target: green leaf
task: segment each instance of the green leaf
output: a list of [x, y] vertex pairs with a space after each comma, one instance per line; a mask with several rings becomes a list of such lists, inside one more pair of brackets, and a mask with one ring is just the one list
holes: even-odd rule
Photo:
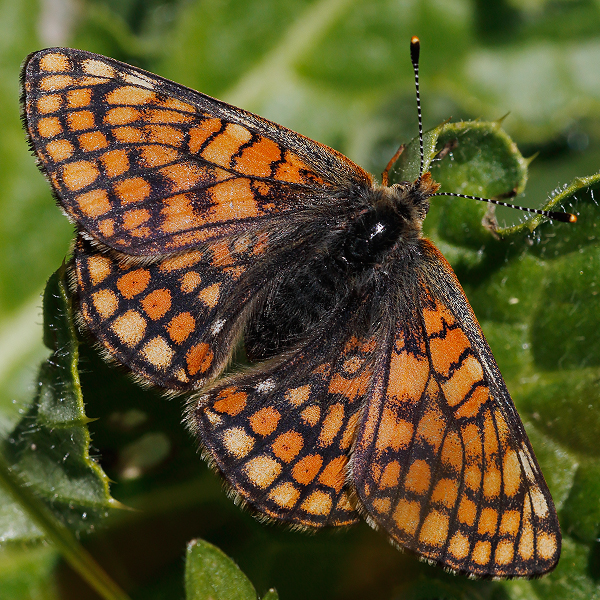
[[220, 550], [216, 547], [203, 540], [194, 540], [188, 544], [186, 555], [185, 582], [187, 600], [256, 600], [257, 596], [256, 591], [248, 579], [235, 563]]
[[[40, 369], [37, 394], [29, 410], [4, 442], [3, 453], [13, 472], [27, 482], [28, 488], [45, 501], [59, 521], [76, 531], [86, 531], [95, 526], [99, 518], [107, 515], [108, 509], [119, 505], [110, 495], [108, 479], [98, 464], [89, 454], [90, 437], [87, 425], [90, 421], [85, 413], [78, 372], [78, 345], [65, 276], [65, 271], [62, 267], [49, 279], [44, 296], [44, 344], [54, 352]], [[33, 540], [45, 534], [29, 522], [13, 502], [5, 502], [0, 505], [0, 523], [5, 523], [0, 535], [4, 541]]]

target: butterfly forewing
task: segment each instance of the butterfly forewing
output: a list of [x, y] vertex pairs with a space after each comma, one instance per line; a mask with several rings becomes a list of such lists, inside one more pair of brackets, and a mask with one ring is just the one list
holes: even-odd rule
[[352, 481], [360, 501], [373, 521], [390, 534], [395, 542], [451, 569], [482, 576], [536, 576], [553, 569], [560, 555], [560, 536], [554, 505], [519, 418], [476, 321], [455, 278], [442, 256], [430, 244], [423, 244], [429, 267], [422, 275], [417, 318], [398, 328], [387, 345], [387, 359], [375, 373], [375, 385], [371, 386], [352, 459]]
[[30, 140], [63, 208], [80, 227], [108, 246], [125, 253], [146, 256], [183, 250], [209, 239], [239, 233], [283, 213], [302, 210], [332, 199], [332, 190], [343, 185], [370, 185], [370, 176], [339, 153], [273, 123], [189, 89], [114, 60], [82, 51], [58, 48], [41, 51], [29, 57], [24, 68], [25, 120]]

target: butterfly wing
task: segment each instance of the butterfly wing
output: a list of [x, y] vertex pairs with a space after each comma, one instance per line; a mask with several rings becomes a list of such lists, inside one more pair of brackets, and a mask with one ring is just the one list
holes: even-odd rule
[[522, 425], [494, 359], [453, 271], [434, 245], [422, 241], [422, 262], [415, 266], [418, 280], [417, 303], [407, 323], [399, 324], [391, 334], [384, 353], [386, 359], [378, 364], [367, 398], [367, 407], [359, 428], [351, 464], [353, 486], [370, 522], [386, 531], [394, 542], [450, 569], [481, 576], [505, 577], [541, 575], [556, 566], [560, 552], [560, 530], [553, 502]]
[[128, 254], [150, 256], [182, 251], [210, 239], [246, 232], [252, 227], [264, 227], [264, 220], [284, 222], [287, 215], [337, 201], [349, 187], [371, 185], [371, 176], [338, 152], [269, 121], [142, 70], [106, 57], [79, 50], [52, 47], [28, 56], [23, 69], [23, 115], [31, 146], [63, 209], [87, 234], [116, 250]]
[[346, 486], [346, 467], [366, 389], [371, 377], [371, 365], [378, 348], [372, 339], [357, 337], [355, 316], [364, 310], [365, 303], [356, 301], [339, 305], [323, 322], [319, 330], [286, 356], [256, 370], [226, 379], [189, 404], [188, 425], [197, 437], [208, 458], [222, 473], [238, 497], [261, 514], [296, 525], [313, 527], [350, 524], [358, 518], [350, 504]]

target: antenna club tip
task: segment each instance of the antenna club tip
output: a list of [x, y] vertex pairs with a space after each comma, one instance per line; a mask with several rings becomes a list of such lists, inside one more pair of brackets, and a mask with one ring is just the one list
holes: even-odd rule
[[412, 36], [410, 46], [411, 59], [413, 64], [417, 64], [419, 59], [420, 45], [420, 39], [416, 36]]
[[574, 223], [578, 221], [576, 215], [570, 213], [554, 212], [552, 211], [547, 214], [550, 219], [562, 222], [569, 223]]
[[577, 216], [573, 214], [569, 214], [568, 212], [569, 220], [568, 222], [573, 223], [577, 222]]

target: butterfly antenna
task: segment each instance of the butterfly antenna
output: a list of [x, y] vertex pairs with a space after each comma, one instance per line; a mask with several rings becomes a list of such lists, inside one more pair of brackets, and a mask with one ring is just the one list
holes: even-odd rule
[[419, 135], [420, 157], [420, 162], [419, 175], [417, 181], [418, 183], [421, 179], [423, 174], [424, 162], [424, 148], [423, 135], [422, 116], [419, 85], [419, 65], [420, 41], [418, 37], [412, 36], [410, 44], [410, 50], [411, 60], [414, 70], [417, 108]]

